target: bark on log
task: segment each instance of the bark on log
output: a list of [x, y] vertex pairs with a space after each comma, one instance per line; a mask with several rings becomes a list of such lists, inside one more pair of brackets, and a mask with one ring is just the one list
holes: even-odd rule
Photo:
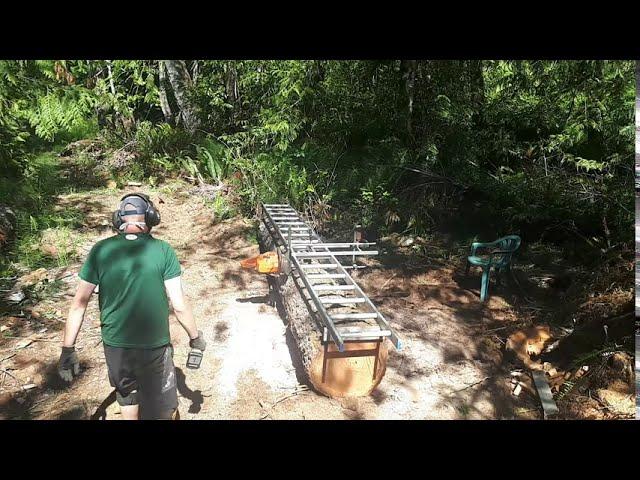
[[[288, 275], [283, 273], [277, 276], [269, 276], [270, 291], [281, 315], [285, 321], [298, 350], [302, 368], [307, 379], [316, 391], [333, 398], [366, 396], [370, 394], [381, 381], [385, 373], [388, 354], [386, 341], [380, 344], [377, 357], [370, 353], [365, 356], [354, 356], [377, 348], [377, 342], [350, 342], [345, 344], [346, 357], [325, 359], [325, 351], [322, 339], [322, 323], [318, 315], [314, 310], [312, 302], [302, 281], [297, 272], [293, 271]], [[261, 252], [275, 250], [273, 239], [261, 221], [259, 232], [259, 240]], [[328, 352], [338, 352], [337, 346], [332, 342], [328, 342]], [[326, 360], [326, 370], [323, 380], [323, 366]]]

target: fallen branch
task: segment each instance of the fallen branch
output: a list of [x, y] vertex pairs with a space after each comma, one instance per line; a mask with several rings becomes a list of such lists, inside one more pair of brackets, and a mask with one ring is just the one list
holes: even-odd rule
[[396, 272], [380, 287], [380, 290], [383, 290], [390, 281], [397, 276], [397, 272]]
[[[33, 338], [21, 336], [6, 336], [5, 334], [4, 338], [19, 339], [27, 339], [32, 341], [33, 342], [56, 342], [60, 341], [58, 339], [54, 340], [47, 339]], [[29, 345], [25, 345], [24, 347], [18, 347], [18, 349], [25, 348]]]
[[[271, 413], [274, 407], [278, 404], [291, 397], [296, 396], [300, 393], [305, 392], [310, 390], [307, 386], [299, 386], [302, 388], [297, 389], [292, 393], [280, 398], [274, 403], [271, 406], [266, 414], [260, 418], [261, 420], [266, 418], [271, 415]], [[264, 408], [261, 402], [259, 400], [259, 404]]]
[[482, 383], [491, 378], [492, 377], [485, 377], [485, 378], [481, 380], [468, 385], [460, 389], [454, 391], [451, 393], [458, 393], [465, 390], [473, 387], [477, 385]]
[[[18, 379], [13, 375], [6, 370], [0, 368], [0, 372], [1, 372], [6, 375], [7, 375], [16, 381], [18, 385], [22, 388], [23, 386], [19, 379]], [[4, 385], [4, 380], [3, 383]]]
[[3, 361], [9, 359], [17, 355], [17, 353], [13, 353], [9, 355], [1, 359], [0, 360], [1, 363]]

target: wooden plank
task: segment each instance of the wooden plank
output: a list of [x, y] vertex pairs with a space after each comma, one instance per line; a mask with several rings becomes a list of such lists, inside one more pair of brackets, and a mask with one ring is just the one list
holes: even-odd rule
[[531, 373], [533, 379], [543, 408], [543, 415], [545, 419], [557, 415], [559, 410], [554, 400], [544, 371], [532, 370]]

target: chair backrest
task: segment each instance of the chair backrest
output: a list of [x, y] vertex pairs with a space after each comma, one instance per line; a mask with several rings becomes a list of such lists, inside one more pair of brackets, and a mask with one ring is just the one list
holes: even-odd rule
[[509, 252], [501, 255], [495, 255], [492, 259], [492, 264], [499, 268], [503, 267], [510, 263], [514, 252], [518, 249], [521, 243], [521, 238], [516, 235], [509, 235], [499, 239], [495, 242], [497, 245], [499, 250]]

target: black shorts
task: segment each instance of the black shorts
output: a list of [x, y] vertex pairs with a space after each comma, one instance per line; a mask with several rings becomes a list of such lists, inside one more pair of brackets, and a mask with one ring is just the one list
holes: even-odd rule
[[115, 347], [104, 345], [105, 355], [110, 383], [116, 390], [116, 399], [121, 406], [132, 405], [139, 405], [139, 418], [144, 419], [169, 419], [178, 407], [175, 368], [173, 362], [173, 349], [170, 344], [162, 347], [151, 349], [129, 348]]

